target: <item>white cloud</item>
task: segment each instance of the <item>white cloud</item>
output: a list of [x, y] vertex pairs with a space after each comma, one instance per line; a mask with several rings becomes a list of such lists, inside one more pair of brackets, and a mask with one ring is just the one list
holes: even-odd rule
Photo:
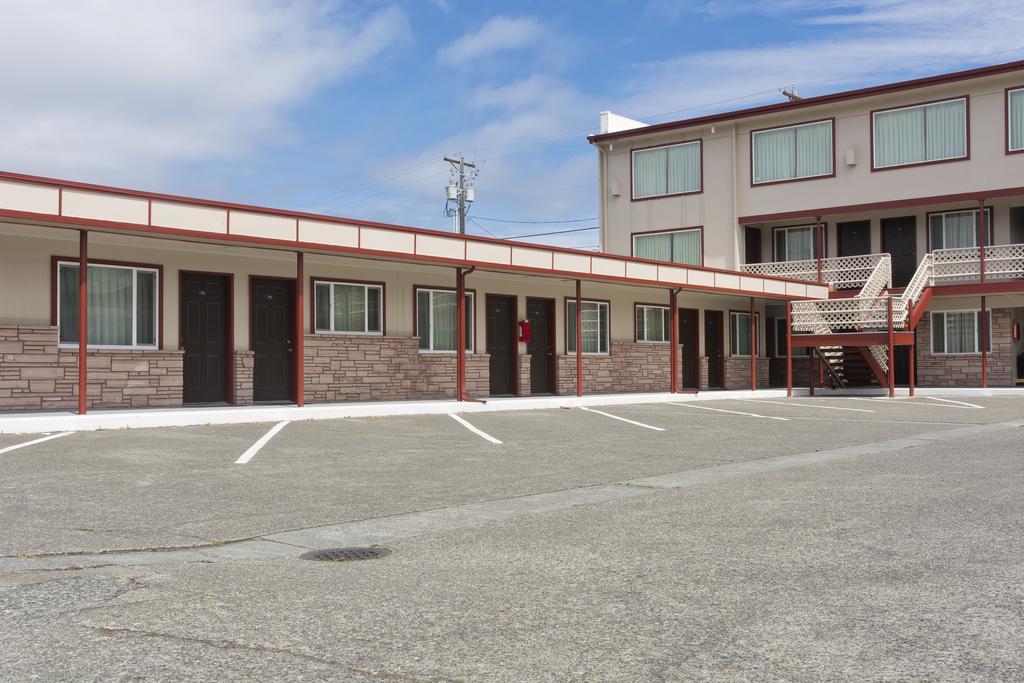
[[499, 52], [518, 50], [536, 45], [543, 36], [543, 27], [537, 20], [528, 17], [516, 18], [501, 16], [489, 18], [477, 31], [465, 34], [449, 45], [439, 50], [438, 57], [440, 63], [455, 66], [464, 66], [473, 60], [492, 55]]
[[365, 16], [332, 2], [307, 0], [133, 2], [115, 3], [93, 0], [61, 3], [59, 8], [47, 3], [22, 3], [15, 0], [0, 9], [0, 58], [6, 66], [0, 73], [0, 89], [4, 94], [4, 106], [0, 110], [0, 127], [4, 132], [0, 168], [136, 184], [142, 179], [154, 180], [175, 164], [234, 158], [292, 135], [287, 125], [287, 113], [321, 89], [359, 70], [405, 37], [409, 28], [404, 12], [388, 6]]

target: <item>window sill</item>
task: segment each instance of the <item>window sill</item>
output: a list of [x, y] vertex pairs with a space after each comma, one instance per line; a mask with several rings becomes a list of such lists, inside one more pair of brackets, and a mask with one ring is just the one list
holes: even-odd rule
[[[163, 349], [157, 346], [128, 346], [106, 345], [87, 345], [87, 351], [162, 351]], [[77, 351], [79, 347], [78, 343], [59, 343], [58, 348], [64, 350], [70, 350]]]
[[[425, 355], [448, 356], [453, 356], [457, 354], [457, 351], [453, 350], [452, 351], [438, 350], [418, 349], [418, 353]], [[470, 350], [466, 350], [466, 355], [475, 355], [475, 351]]]
[[382, 337], [385, 335], [381, 332], [344, 332], [325, 330], [316, 330], [313, 335], [322, 336], [348, 336], [371, 337]]

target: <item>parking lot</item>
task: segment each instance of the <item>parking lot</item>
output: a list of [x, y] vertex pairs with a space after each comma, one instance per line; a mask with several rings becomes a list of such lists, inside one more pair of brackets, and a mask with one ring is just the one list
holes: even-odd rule
[[[1014, 678], [1024, 674], [1024, 398], [821, 398], [726, 400], [531, 411], [0, 436], [0, 635], [9, 654], [0, 665], [1, 678], [257, 677], [275, 679], [506, 680], [867, 677]], [[364, 562], [318, 563], [296, 559], [309, 548], [377, 544], [393, 549], [388, 558]]]

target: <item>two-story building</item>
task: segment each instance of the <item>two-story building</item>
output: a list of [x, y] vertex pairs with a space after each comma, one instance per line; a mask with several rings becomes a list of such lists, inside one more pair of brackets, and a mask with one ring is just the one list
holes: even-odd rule
[[[1024, 61], [647, 126], [606, 112], [600, 134], [589, 137], [599, 156], [601, 241], [605, 252], [796, 278], [831, 285], [828, 300], [794, 304], [789, 327], [784, 306], [766, 302], [757, 321], [775, 386], [786, 384], [785, 359], [790, 329], [798, 369], [812, 365], [834, 385], [887, 383], [889, 327], [894, 328], [895, 382], [907, 383], [912, 371], [921, 386], [1011, 386], [1024, 379], [1024, 346], [1020, 334], [1024, 307]], [[748, 350], [718, 331], [730, 309], [699, 310], [701, 358], [729, 357]], [[890, 297], [894, 311], [891, 326], [887, 311]]]

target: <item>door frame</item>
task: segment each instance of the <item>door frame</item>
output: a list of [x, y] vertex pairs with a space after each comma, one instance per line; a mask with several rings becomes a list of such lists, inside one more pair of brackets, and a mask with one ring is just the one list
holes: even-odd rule
[[867, 230], [868, 248], [864, 255], [868, 255], [872, 253], [871, 246], [871, 219], [859, 219], [847, 221], [836, 222], [836, 245], [837, 257], [851, 256], [843, 253], [842, 244], [842, 235], [844, 226], [857, 223], [867, 223]]
[[484, 352], [490, 355], [489, 348], [488, 328], [487, 321], [487, 304], [491, 298], [497, 298], [510, 299], [513, 301], [512, 333], [513, 344], [512, 353], [512, 394], [518, 397], [520, 384], [519, 377], [519, 363], [518, 359], [519, 351], [518, 331], [519, 311], [519, 299], [518, 295], [506, 294], [491, 292], [485, 292], [485, 299]]
[[179, 270], [178, 309], [178, 327], [179, 337], [178, 350], [184, 350], [183, 324], [184, 320], [184, 305], [183, 288], [185, 277], [189, 275], [208, 275], [225, 277], [227, 281], [226, 314], [226, 353], [225, 357], [226, 373], [226, 390], [227, 404], [235, 405], [234, 375], [234, 274], [227, 272], [201, 271], [195, 270]]
[[[548, 305], [548, 311], [550, 320], [548, 337], [551, 350], [551, 354], [549, 363], [550, 391], [550, 395], [558, 395], [557, 353], [557, 298], [553, 297], [549, 297], [525, 296], [526, 313], [528, 313], [530, 300], [545, 301]], [[535, 393], [531, 384], [531, 396]]]
[[[302, 286], [295, 277], [264, 275], [250, 273], [248, 279], [248, 326], [249, 332], [248, 349], [253, 352], [253, 280], [271, 280], [288, 281], [293, 283], [292, 300], [290, 304], [292, 310], [291, 330], [296, 329], [296, 325], [303, 314], [295, 304], [295, 286]], [[304, 380], [298, 376], [298, 354], [294, 353], [294, 339], [290, 362], [292, 378], [291, 386], [289, 390], [289, 401], [295, 402], [298, 391], [298, 383]], [[304, 320], [301, 327], [302, 334], [306, 333]]]
[[[890, 220], [910, 219], [913, 225], [912, 229], [914, 250], [915, 269], [920, 263], [918, 256], [918, 235], [917, 233], [918, 223], [916, 214], [908, 214], [910, 215], [892, 216], [883, 217], [879, 219], [880, 253], [888, 253], [885, 238], [885, 221]], [[894, 287], [889, 290], [902, 291], [906, 286]], [[927, 233], [927, 223], [926, 225], [926, 235]]]
[[[699, 392], [700, 388], [700, 379], [701, 337], [701, 309], [697, 308], [681, 307], [677, 307], [679, 312], [685, 311], [694, 312], [696, 321], [696, 343], [695, 356], [696, 380], [693, 387], [681, 387], [686, 392]], [[681, 369], [684, 363], [684, 358], [681, 353], [680, 361]], [[679, 346], [682, 346], [681, 339]]]
[[728, 333], [726, 327], [726, 312], [719, 309], [703, 309], [704, 329], [704, 346], [705, 356], [710, 358], [707, 354], [708, 349], [706, 329], [708, 317], [709, 313], [718, 317], [720, 322], [719, 329], [719, 342], [718, 347], [720, 351], [719, 372], [718, 383], [713, 387], [711, 383], [710, 359], [708, 363], [708, 389], [725, 389], [725, 368], [724, 366], [726, 358], [725, 349], [725, 338]]

